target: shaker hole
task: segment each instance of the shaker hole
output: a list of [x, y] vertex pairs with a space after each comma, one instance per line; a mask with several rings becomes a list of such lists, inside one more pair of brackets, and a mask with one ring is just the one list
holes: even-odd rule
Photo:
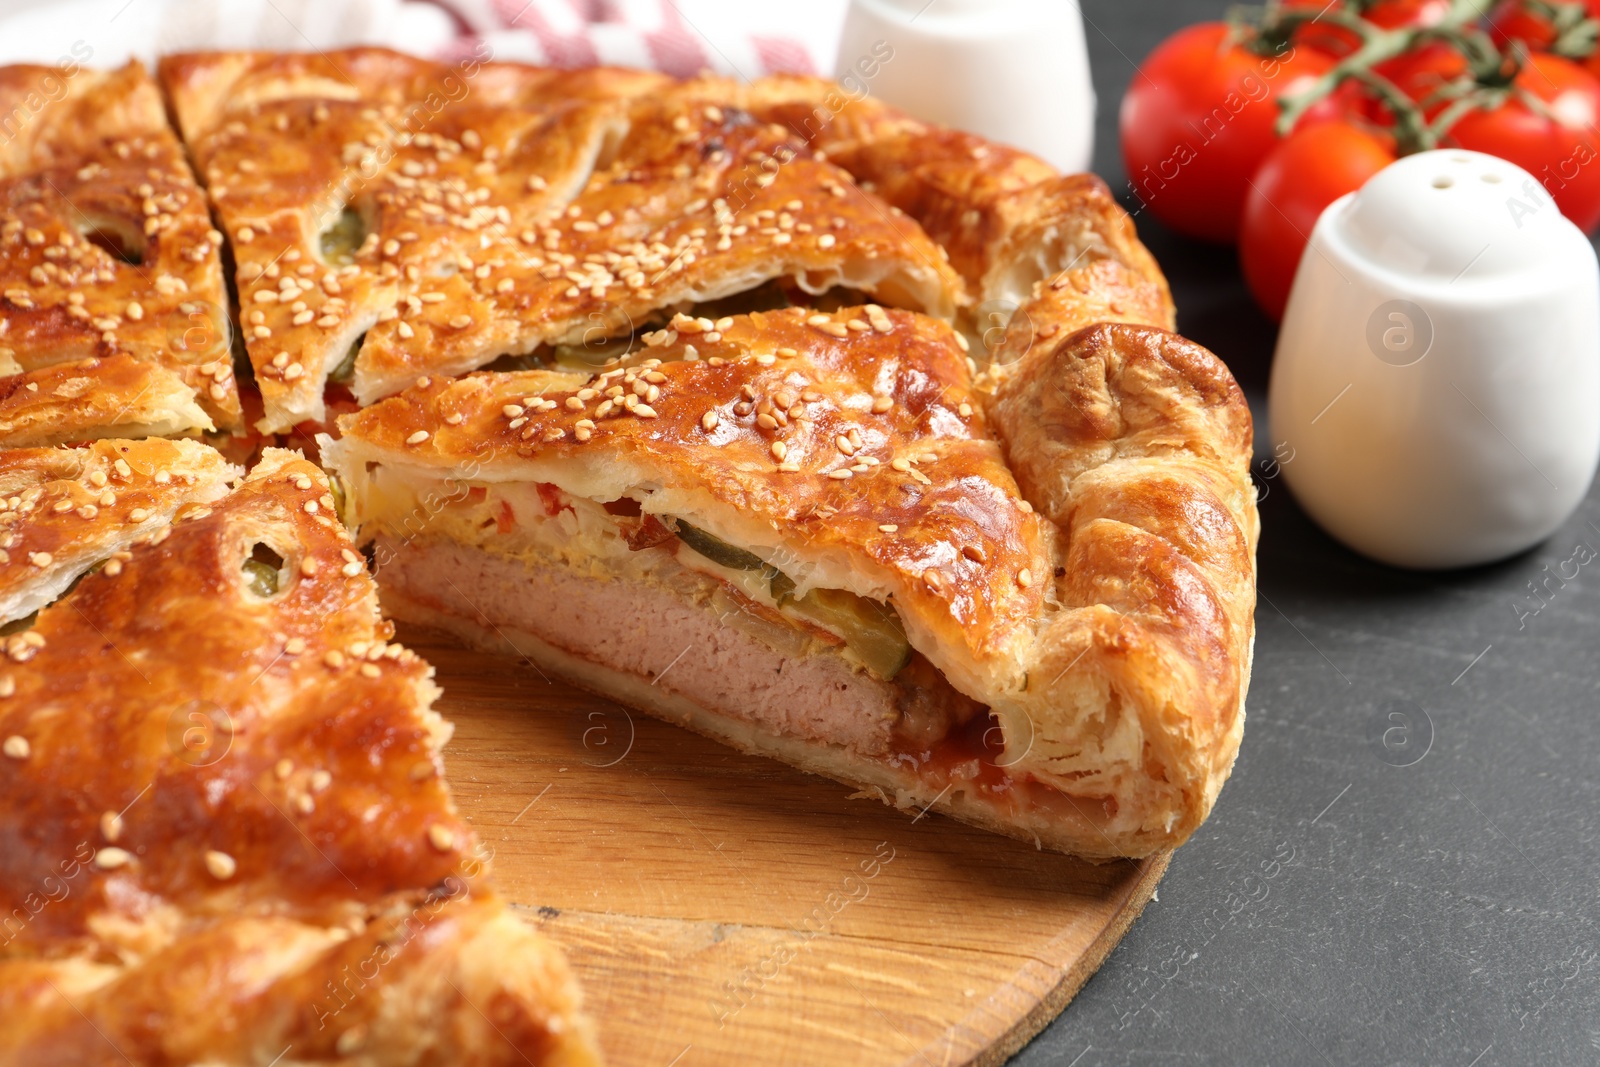
[[1481, 176], [1481, 180], [1486, 183], [1493, 184], [1497, 184], [1501, 183], [1503, 179], [1500, 175], [1492, 173], [1486, 173]]
[[1432, 183], [1433, 187], [1437, 189], [1447, 189], [1453, 186], [1453, 179], [1447, 176], [1439, 176], [1434, 179]]

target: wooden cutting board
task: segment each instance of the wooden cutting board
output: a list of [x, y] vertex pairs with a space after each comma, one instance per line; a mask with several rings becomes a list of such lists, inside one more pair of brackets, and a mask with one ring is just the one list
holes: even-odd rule
[[436, 707], [457, 725], [444, 757], [458, 804], [494, 852], [493, 869], [502, 891], [567, 952], [581, 979], [612, 1067], [694, 1067], [723, 1064], [986, 1066], [1004, 1061], [1063, 1009], [1141, 911], [1166, 868], [1167, 856], [1097, 866], [975, 830], [937, 815], [912, 817], [872, 800], [848, 800], [849, 788], [723, 747], [543, 676], [531, 665], [459, 650], [423, 632], [402, 632], [401, 638], [434, 663], [446, 694]]

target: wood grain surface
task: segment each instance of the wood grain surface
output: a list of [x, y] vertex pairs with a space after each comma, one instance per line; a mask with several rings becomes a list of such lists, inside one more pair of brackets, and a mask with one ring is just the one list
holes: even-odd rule
[[399, 635], [436, 665], [445, 695], [436, 707], [457, 726], [445, 763], [459, 805], [494, 852], [493, 869], [502, 891], [568, 951], [614, 1067], [694, 1067], [717, 1064], [986, 1065], [1002, 1062], [1064, 1008], [1147, 902], [1166, 867], [1167, 856], [1097, 866], [975, 830], [937, 815], [898, 812], [874, 800], [850, 799], [847, 787], [731, 750], [544, 676], [533, 665], [463, 651], [421, 630]]

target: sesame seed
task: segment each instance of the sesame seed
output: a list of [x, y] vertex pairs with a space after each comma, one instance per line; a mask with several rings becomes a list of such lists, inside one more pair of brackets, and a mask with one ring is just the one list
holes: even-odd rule
[[847, 468], [841, 468], [828, 472], [828, 477], [837, 480], [846, 480], [853, 477], [853, 472]]
[[819, 248], [826, 249], [833, 247], [836, 243], [836, 239], [834, 235], [825, 233], [818, 237], [817, 242]]
[[318, 769], [311, 774], [310, 783], [310, 788], [315, 792], [321, 792], [327, 789], [332, 780], [332, 774], [325, 769]]
[[961, 417], [966, 418], [970, 417], [972, 413], [972, 409], [970, 404], [964, 402], [958, 405], [958, 413]]
[[765, 429], [772, 430], [777, 429], [778, 424], [775, 418], [769, 413], [763, 412], [757, 415], [757, 423]]
[[130, 853], [118, 847], [110, 846], [97, 850], [94, 860], [97, 867], [103, 870], [114, 870], [125, 866], [132, 858]]
[[881, 524], [878, 528], [881, 532], [888, 533], [893, 533], [897, 532], [899, 528], [897, 524]]
[[7, 757], [18, 760], [23, 760], [29, 758], [31, 747], [27, 739], [19, 735], [11, 735], [4, 740], [3, 751]]
[[281, 758], [276, 763], [274, 769], [275, 776], [280, 780], [286, 780], [293, 773], [293, 762], [287, 758]]
[[208, 871], [214, 878], [224, 881], [232, 878], [237, 871], [237, 864], [233, 857], [226, 853], [214, 850], [208, 850], [203, 858]]
[[302, 654], [306, 649], [306, 643], [304, 639], [297, 636], [289, 638], [285, 643], [284, 652], [287, 655], [296, 656]]
[[339, 669], [344, 665], [345, 659], [343, 653], [337, 650], [328, 650], [324, 655], [323, 660], [326, 666], [335, 669]]
[[639, 403], [632, 406], [632, 411], [637, 417], [654, 419], [658, 417], [657, 413], [650, 405], [643, 403]]
[[926, 584], [933, 590], [938, 591], [943, 588], [943, 580], [938, 571], [931, 568], [923, 572], [922, 577]]
[[108, 810], [101, 815], [99, 822], [100, 831], [107, 842], [114, 843], [120, 838], [124, 823], [121, 815], [117, 812]]
[[787, 450], [787, 446], [783, 440], [773, 441], [770, 447], [770, 451], [775, 459], [782, 461], [786, 458]]
[[300, 566], [301, 575], [307, 578], [315, 577], [319, 566], [315, 558], [308, 556], [302, 559]]
[[10, 675], [0, 676], [0, 698], [8, 698], [14, 695], [16, 690], [15, 680]]
[[53, 562], [53, 558], [51, 554], [47, 552], [33, 552], [29, 554], [29, 560], [33, 565], [41, 568], [50, 566]]
[[714, 410], [707, 410], [700, 419], [703, 430], [709, 432], [713, 430], [717, 427], [719, 420], [718, 413]]
[[360, 673], [364, 676], [371, 678], [377, 678], [381, 674], [380, 670], [375, 664], [369, 663], [363, 663], [360, 668]]
[[448, 323], [451, 328], [459, 330], [469, 327], [473, 321], [470, 315], [461, 315], [451, 318]]
[[126, 317], [133, 321], [141, 321], [144, 315], [144, 310], [139, 302], [133, 301], [128, 304], [125, 310]]
[[430, 436], [429, 432], [425, 430], [417, 430], [406, 438], [407, 445], [416, 445], [425, 442]]
[[341, 573], [348, 578], [352, 578], [356, 577], [365, 569], [363, 563], [357, 562], [351, 562], [345, 564], [341, 569]]
[[108, 560], [102, 569], [106, 576], [115, 577], [121, 574], [123, 569], [123, 561], [116, 559]]
[[455, 841], [455, 836], [449, 828], [439, 824], [433, 824], [428, 831], [428, 840], [433, 847], [442, 852], [449, 851], [453, 848]]
[[313, 500], [308, 500], [303, 505], [303, 510], [308, 514], [316, 514], [319, 509], [319, 505], [317, 501]]
[[1033, 583], [1033, 578], [1029, 569], [1023, 568], [1017, 573], [1017, 583], [1023, 588], [1029, 588]]

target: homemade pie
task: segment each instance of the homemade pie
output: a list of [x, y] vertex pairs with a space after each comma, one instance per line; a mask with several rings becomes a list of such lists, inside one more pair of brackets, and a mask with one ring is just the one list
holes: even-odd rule
[[[107, 561], [5, 643], [0, 665], [0, 903], [0, 1062], [11, 1064], [595, 1064], [599, 1055], [561, 954], [510, 912], [488, 885], [472, 831], [454, 811], [438, 756], [451, 726], [428, 708], [438, 692], [427, 664], [396, 643], [378, 611], [377, 590], [334, 511], [326, 475], [296, 454], [270, 448], [237, 490], [220, 496], [213, 475], [226, 465], [205, 446], [156, 440], [22, 454], [0, 478], [31, 468], [36, 487], [22, 491], [25, 538], [44, 538], [62, 523], [83, 523]], [[162, 503], [152, 483], [169, 470], [194, 499], [138, 539], [112, 552], [105, 520], [47, 506], [97, 489], [102, 474], [123, 500]], [[9, 603], [24, 584], [9, 566], [0, 575]]]
[[[468, 59], [451, 67], [372, 48], [311, 55], [243, 52], [168, 57], [154, 83], [137, 64], [112, 73], [0, 68], [0, 115], [58, 83], [0, 155], [0, 717], [0, 905], [0, 1062], [594, 1063], [596, 1047], [563, 960], [496, 898], [439, 774], [445, 724], [428, 666], [397, 644], [377, 610], [536, 662], [602, 694], [913, 811], [932, 810], [1086, 858], [1140, 857], [1181, 844], [1208, 815], [1239, 748], [1252, 652], [1256, 530], [1249, 409], [1224, 365], [1176, 333], [1167, 283], [1102, 183], [802, 77], [739, 83], [617, 70], [553, 71]], [[382, 956], [378, 976], [327, 1000], [352, 965]], [[322, 467], [271, 445], [314, 442]]]

